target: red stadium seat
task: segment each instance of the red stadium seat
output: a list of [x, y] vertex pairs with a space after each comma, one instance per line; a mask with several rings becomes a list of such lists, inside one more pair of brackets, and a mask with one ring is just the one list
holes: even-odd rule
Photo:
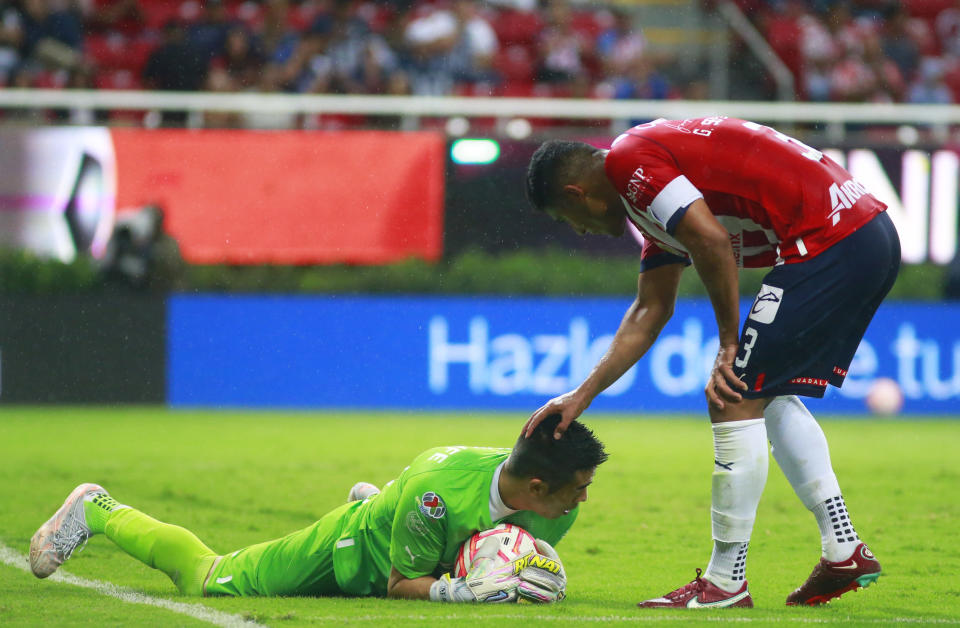
[[535, 47], [540, 33], [543, 27], [543, 22], [539, 14], [535, 13], [515, 10], [505, 10], [497, 16], [492, 25], [502, 46], [507, 46], [511, 44], [519, 44], [531, 48]]
[[180, 12], [181, 6], [181, 0], [142, 0], [142, 7], [145, 15], [146, 23], [146, 28], [154, 30], [162, 30], [163, 26], [169, 21], [173, 19], [182, 19]]
[[927, 19], [934, 19], [943, 10], [951, 7], [955, 5], [954, 0], [904, 0], [903, 5], [907, 10], [910, 15]]
[[518, 44], [513, 44], [501, 48], [498, 52], [494, 61], [495, 67], [505, 82], [520, 83], [533, 83], [535, 69], [534, 60], [528, 48]]
[[90, 35], [85, 42], [85, 52], [87, 60], [101, 70], [128, 70], [136, 74], [141, 72], [156, 44], [152, 39], [140, 38], [132, 41], [115, 33], [108, 35]]
[[572, 19], [572, 25], [573, 29], [588, 39], [591, 47], [602, 29], [598, 22], [594, 13], [589, 11], [578, 11], [573, 14]]
[[98, 72], [95, 78], [95, 86], [100, 89], [125, 90], [137, 90], [142, 89], [142, 85], [139, 75], [125, 69], [115, 69]]

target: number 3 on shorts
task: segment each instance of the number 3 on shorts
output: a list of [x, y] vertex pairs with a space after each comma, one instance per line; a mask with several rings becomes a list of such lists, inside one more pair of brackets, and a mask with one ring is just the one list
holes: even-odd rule
[[743, 346], [745, 352], [742, 358], [738, 357], [735, 359], [734, 363], [736, 367], [742, 368], [746, 367], [752, 351], [752, 349], [758, 337], [758, 332], [753, 327], [747, 327], [744, 332], [744, 338], [747, 339]]

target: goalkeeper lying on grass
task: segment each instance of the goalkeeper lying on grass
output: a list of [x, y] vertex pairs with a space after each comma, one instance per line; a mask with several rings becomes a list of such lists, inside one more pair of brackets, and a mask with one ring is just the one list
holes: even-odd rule
[[[187, 529], [156, 520], [111, 498], [98, 484], [84, 484], [76, 488], [61, 507], [31, 538], [30, 566], [37, 577], [48, 577], [90, 536], [101, 533], [138, 560], [167, 574], [183, 594], [212, 596], [329, 595], [382, 596], [452, 602], [527, 600], [546, 603], [562, 598], [567, 578], [552, 545], [558, 543], [577, 517], [578, 504], [585, 500], [597, 466], [607, 459], [603, 446], [586, 427], [574, 422], [558, 441], [552, 437], [560, 418], [559, 414], [541, 423], [531, 438], [519, 438], [513, 450], [478, 447], [441, 447], [425, 451], [381, 491], [363, 482], [354, 487], [349, 501], [306, 528], [277, 539], [218, 556]], [[536, 550], [550, 560], [533, 560], [516, 574], [512, 566], [494, 558], [497, 547], [481, 548], [464, 578], [453, 578], [449, 574], [460, 546], [476, 531], [489, 529], [502, 520], [521, 526], [537, 538]]]

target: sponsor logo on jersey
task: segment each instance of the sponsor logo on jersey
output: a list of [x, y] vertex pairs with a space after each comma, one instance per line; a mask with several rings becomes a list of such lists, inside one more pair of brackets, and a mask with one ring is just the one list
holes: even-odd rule
[[646, 176], [642, 167], [638, 167], [631, 176], [626, 188], [626, 195], [628, 199], [632, 204], [637, 205], [639, 197], [648, 190], [650, 186], [649, 181], [649, 177]]
[[559, 574], [561, 570], [560, 563], [534, 551], [531, 552], [513, 561], [513, 565], [514, 575], [518, 574], [527, 567], [533, 566], [547, 571], [554, 574]]
[[742, 252], [742, 233], [729, 233], [729, 238], [734, 255], [736, 266], [739, 267], [743, 267]]
[[434, 492], [428, 491], [421, 497], [418, 505], [421, 512], [426, 516], [436, 519], [440, 519], [445, 515], [446, 509], [445, 504], [441, 497]]
[[757, 322], [767, 324], [772, 323], [776, 316], [782, 300], [783, 293], [783, 289], [776, 287], [763, 284], [753, 304], [748, 318]]
[[841, 216], [840, 214], [841, 210], [852, 208], [861, 197], [868, 193], [864, 185], [854, 179], [849, 179], [838, 186], [837, 182], [832, 183], [828, 189], [831, 206], [831, 211], [827, 216], [831, 221], [831, 225], [837, 225]]

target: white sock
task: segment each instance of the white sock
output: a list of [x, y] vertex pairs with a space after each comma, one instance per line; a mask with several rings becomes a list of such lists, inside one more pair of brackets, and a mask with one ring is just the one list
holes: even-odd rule
[[812, 509], [820, 529], [822, 546], [822, 556], [827, 560], [832, 562], [843, 561], [849, 558], [859, 544], [860, 540], [851, 522], [842, 496], [838, 494], [836, 497], [829, 498]]
[[704, 578], [720, 588], [730, 592], [737, 592], [744, 584], [746, 555], [759, 501], [767, 478], [768, 454], [764, 419], [747, 420], [713, 424], [715, 459], [713, 475], [711, 516], [714, 547]]
[[745, 565], [749, 542], [726, 542], [714, 540], [713, 552], [704, 577], [720, 588], [731, 593], [737, 593], [742, 586], [745, 579]]
[[821, 535], [823, 557], [830, 561], [844, 560], [851, 555], [859, 541], [850, 521], [830, 459], [828, 444], [821, 428], [812, 415], [796, 396], [782, 396], [773, 400], [765, 410], [767, 428], [773, 455], [802, 503], [815, 515]]

